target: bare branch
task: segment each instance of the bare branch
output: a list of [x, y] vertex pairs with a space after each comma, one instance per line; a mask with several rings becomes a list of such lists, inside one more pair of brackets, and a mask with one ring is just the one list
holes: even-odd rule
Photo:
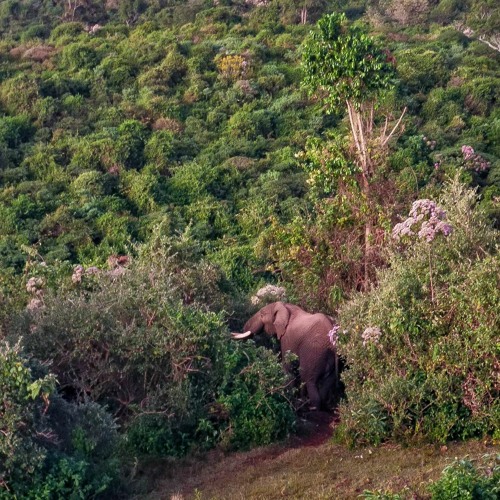
[[353, 116], [353, 112], [352, 107], [349, 101], [347, 100], [346, 102], [348, 110], [351, 129], [355, 143], [358, 153], [359, 154], [361, 150], [361, 147], [358, 138], [357, 128], [356, 128]]
[[394, 134], [398, 128], [401, 122], [401, 121], [405, 114], [407, 110], [407, 107], [405, 107], [401, 115], [396, 124], [390, 133], [386, 138], [381, 144], [381, 146], [385, 146], [385, 145], [390, 139]]
[[489, 40], [486, 37], [486, 35], [479, 35], [478, 40], [484, 43], [490, 47], [491, 48], [499, 52], [500, 52], [500, 35], [492, 35]]

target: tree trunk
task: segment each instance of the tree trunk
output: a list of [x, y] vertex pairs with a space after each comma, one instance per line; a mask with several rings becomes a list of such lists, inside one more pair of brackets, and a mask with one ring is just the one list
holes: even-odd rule
[[307, 16], [308, 14], [307, 7], [308, 6], [304, 5], [301, 10], [301, 24], [303, 24], [303, 25], [307, 23]]
[[[358, 110], [348, 99], [346, 102], [348, 110], [351, 131], [356, 149], [356, 157], [355, 161], [360, 168], [362, 179], [361, 188], [366, 202], [369, 207], [370, 193], [370, 179], [373, 163], [368, 146], [372, 138], [374, 119], [373, 102], [366, 106], [361, 106]], [[362, 289], [367, 291], [369, 283], [369, 278], [372, 231], [372, 225], [369, 212], [365, 221], [364, 242], [364, 272]]]

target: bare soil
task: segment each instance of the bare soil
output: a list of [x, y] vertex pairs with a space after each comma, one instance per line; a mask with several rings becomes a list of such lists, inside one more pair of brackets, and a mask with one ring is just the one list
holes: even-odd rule
[[411, 499], [428, 499], [427, 485], [439, 477], [443, 468], [457, 458], [477, 459], [488, 453], [500, 453], [500, 446], [475, 440], [462, 443], [450, 443], [445, 446], [426, 445], [409, 447], [393, 444], [355, 449], [332, 443], [330, 438], [336, 421], [330, 414], [317, 412], [305, 415], [301, 422], [299, 433], [285, 442], [244, 452], [227, 452], [215, 450], [200, 456], [178, 461], [166, 461], [147, 465], [138, 475], [135, 482], [143, 488], [148, 488], [149, 492], [136, 495], [135, 499], [157, 500], [260, 499], [321, 499], [338, 500], [359, 498], [364, 491], [403, 492], [405, 497]]

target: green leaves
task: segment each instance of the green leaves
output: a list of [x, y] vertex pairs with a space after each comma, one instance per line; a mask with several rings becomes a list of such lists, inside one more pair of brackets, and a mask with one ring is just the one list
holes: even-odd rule
[[319, 89], [325, 92], [324, 100], [329, 112], [333, 112], [337, 106], [343, 105], [345, 101], [350, 101], [357, 108], [361, 102], [369, 100], [381, 91], [390, 87], [395, 73], [395, 68], [388, 51], [384, 51], [376, 44], [374, 39], [365, 34], [354, 26], [349, 26], [345, 15], [335, 13], [323, 17], [317, 24], [317, 30], [312, 32], [304, 44], [302, 61], [306, 75], [303, 82], [312, 94]]
[[319, 138], [311, 138], [307, 141], [305, 151], [297, 154], [297, 156], [302, 166], [309, 176], [307, 183], [312, 187], [314, 196], [328, 195], [336, 192], [339, 181], [346, 183], [354, 183], [354, 174], [359, 173], [359, 168], [355, 163], [350, 160], [348, 153], [348, 145], [343, 137], [334, 136], [324, 140]]

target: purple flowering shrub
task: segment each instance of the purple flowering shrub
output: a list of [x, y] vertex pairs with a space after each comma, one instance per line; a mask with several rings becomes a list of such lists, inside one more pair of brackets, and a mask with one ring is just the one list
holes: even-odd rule
[[[337, 439], [351, 443], [379, 443], [387, 439], [405, 441], [416, 439], [437, 442], [490, 434], [500, 437], [500, 363], [497, 347], [500, 318], [498, 307], [500, 300], [500, 261], [495, 244], [499, 234], [488, 226], [487, 218], [476, 205], [475, 192], [467, 189], [455, 179], [447, 184], [439, 203], [421, 199], [414, 204], [407, 224], [402, 223], [397, 230], [398, 237], [413, 237], [412, 245], [402, 247], [398, 245], [390, 249], [389, 267], [379, 272], [378, 286], [366, 294], [357, 294], [339, 310], [339, 323], [343, 333], [338, 337], [337, 346], [349, 369], [342, 374], [346, 389], [347, 401], [341, 405], [341, 423], [336, 432]], [[434, 297], [430, 295], [429, 262], [430, 241], [437, 257], [433, 269]], [[452, 233], [444, 225], [453, 226]], [[425, 228], [423, 222], [433, 221]]]
[[447, 237], [452, 231], [452, 226], [446, 222], [446, 212], [433, 201], [428, 199], [421, 199], [414, 202], [408, 218], [394, 227], [392, 233], [393, 238], [399, 240], [406, 236], [412, 236], [416, 235], [419, 239], [429, 242], [433, 241], [436, 236], [440, 233]]
[[482, 157], [480, 154], [476, 153], [472, 147], [467, 145], [463, 145], [461, 149], [464, 165], [466, 169], [476, 171], [474, 172], [480, 173], [487, 172], [491, 167], [491, 163]]

